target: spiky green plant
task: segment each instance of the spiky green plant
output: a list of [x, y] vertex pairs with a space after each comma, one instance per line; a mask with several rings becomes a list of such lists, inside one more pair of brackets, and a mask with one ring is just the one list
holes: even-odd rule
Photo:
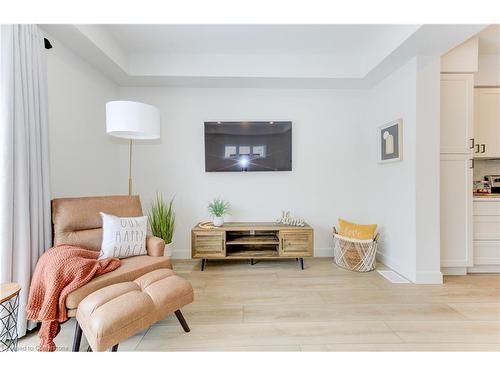
[[221, 217], [225, 214], [229, 212], [230, 208], [230, 206], [229, 202], [223, 200], [218, 198], [214, 198], [212, 202], [209, 203], [208, 208], [209, 213], [213, 216], [217, 217]]
[[173, 210], [173, 205], [174, 197], [167, 204], [161, 193], [157, 193], [155, 201], [151, 204], [151, 209], [148, 213], [148, 219], [152, 234], [157, 237], [162, 238], [167, 245], [172, 242], [175, 224], [175, 214]]

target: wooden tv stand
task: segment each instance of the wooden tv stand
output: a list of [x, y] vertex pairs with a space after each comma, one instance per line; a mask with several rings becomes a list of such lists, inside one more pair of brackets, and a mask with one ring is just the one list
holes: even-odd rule
[[300, 261], [301, 268], [304, 269], [303, 258], [313, 256], [313, 228], [307, 224], [302, 227], [291, 226], [269, 222], [229, 222], [220, 227], [203, 228], [197, 225], [192, 229], [192, 258], [202, 260], [201, 268], [203, 272], [206, 259], [250, 259], [253, 266], [255, 259], [266, 259], [295, 258]]

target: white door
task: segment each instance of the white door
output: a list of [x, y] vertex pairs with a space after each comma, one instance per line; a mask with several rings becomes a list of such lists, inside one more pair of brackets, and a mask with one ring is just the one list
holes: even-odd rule
[[472, 74], [441, 74], [441, 153], [470, 153], [474, 147], [473, 144], [473, 135], [474, 119], [473, 115], [474, 105], [474, 82]]
[[473, 265], [472, 220], [472, 199], [473, 161], [470, 154], [441, 154], [441, 243], [441, 267], [469, 267]]
[[475, 111], [474, 132], [477, 144], [474, 155], [477, 157], [500, 157], [500, 88], [479, 88], [475, 90]]

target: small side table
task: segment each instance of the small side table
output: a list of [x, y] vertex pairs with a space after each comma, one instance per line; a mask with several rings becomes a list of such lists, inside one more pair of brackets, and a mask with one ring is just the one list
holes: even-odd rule
[[4, 283], [0, 285], [0, 351], [16, 351], [17, 349], [18, 336], [17, 327], [17, 320], [19, 304], [19, 293], [21, 289], [20, 285], [16, 283]]

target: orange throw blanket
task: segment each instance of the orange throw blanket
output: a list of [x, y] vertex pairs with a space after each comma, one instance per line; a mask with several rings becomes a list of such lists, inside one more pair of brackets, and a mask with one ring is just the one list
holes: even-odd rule
[[114, 270], [120, 266], [120, 260], [116, 258], [97, 260], [99, 252], [68, 245], [59, 245], [48, 250], [39, 258], [31, 283], [27, 308], [27, 319], [43, 322], [39, 333], [40, 340], [39, 351], [55, 351], [56, 347], [53, 341], [60, 329], [59, 324], [68, 319], [65, 301], [68, 294], [89, 282], [92, 278]]

